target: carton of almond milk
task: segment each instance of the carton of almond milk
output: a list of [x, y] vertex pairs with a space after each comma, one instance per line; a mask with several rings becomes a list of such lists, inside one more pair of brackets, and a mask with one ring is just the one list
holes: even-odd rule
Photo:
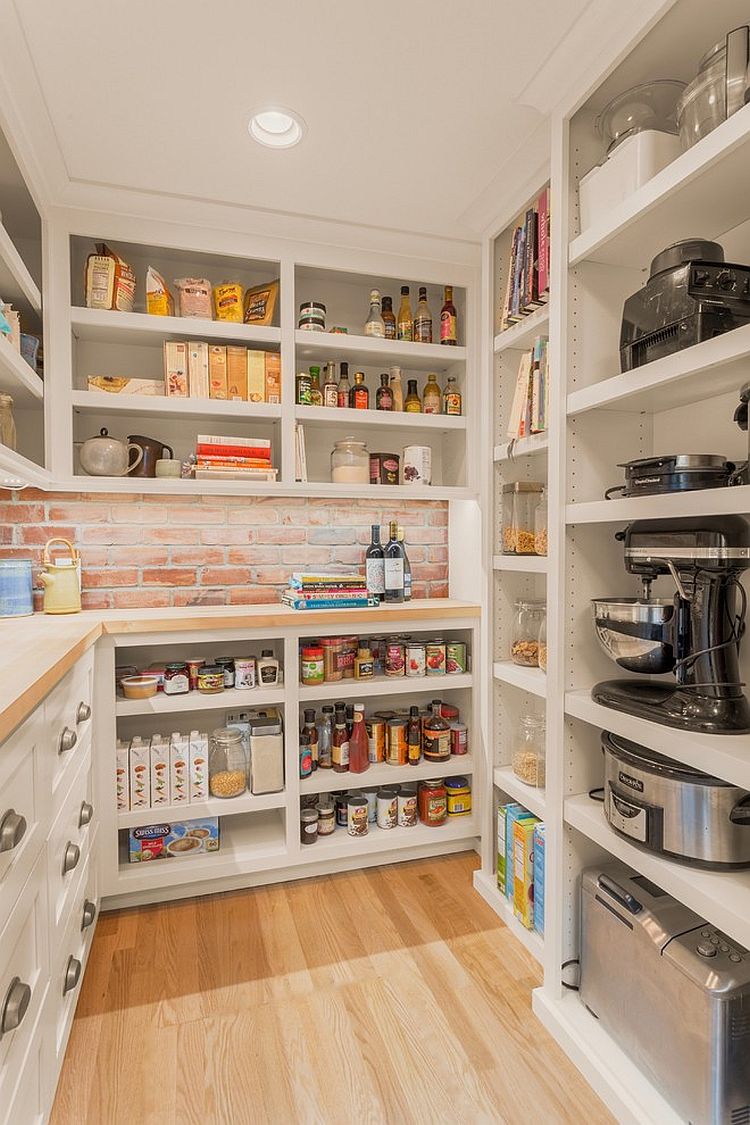
[[206, 732], [190, 731], [190, 777], [189, 798], [190, 802], [200, 802], [209, 800], [208, 742], [208, 736]]
[[129, 741], [118, 739], [116, 743], [116, 798], [118, 811], [126, 811], [130, 810]]
[[189, 736], [176, 732], [171, 735], [170, 746], [170, 785], [171, 803], [175, 805], [190, 802], [190, 755]]
[[132, 810], [150, 807], [150, 744], [139, 737], [131, 739], [129, 754], [130, 776], [130, 806]]
[[161, 735], [154, 735], [151, 740], [150, 755], [151, 808], [170, 805], [170, 753], [168, 741]]

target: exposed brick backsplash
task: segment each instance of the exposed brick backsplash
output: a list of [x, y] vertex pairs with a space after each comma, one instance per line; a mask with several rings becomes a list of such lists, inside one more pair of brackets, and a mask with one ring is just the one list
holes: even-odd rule
[[[46, 493], [33, 488], [16, 494], [0, 490], [0, 557], [30, 557], [38, 566], [44, 544], [55, 535], [71, 540], [82, 554], [84, 608], [121, 608], [276, 602], [281, 597], [291, 570], [340, 564], [362, 567], [371, 524], [396, 519], [404, 526], [416, 597], [446, 597], [448, 593], [448, 504], [442, 501], [405, 501], [391, 507], [374, 501], [341, 501], [300, 498], [185, 497], [111, 493]], [[41, 609], [41, 591], [36, 592], [37, 607]]]

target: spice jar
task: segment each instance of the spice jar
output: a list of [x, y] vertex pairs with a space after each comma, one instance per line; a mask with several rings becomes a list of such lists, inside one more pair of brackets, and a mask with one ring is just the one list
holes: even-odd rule
[[181, 661], [167, 664], [163, 676], [163, 690], [166, 695], [172, 695], [188, 693], [190, 689], [189, 672], [187, 664]]
[[303, 647], [301, 651], [301, 681], [304, 685], [311, 686], [322, 684], [324, 680], [324, 654], [323, 647], [317, 644]]
[[546, 672], [547, 668], [547, 648], [546, 625], [546, 612], [542, 618], [539, 629], [538, 644], [538, 661], [540, 669]]
[[539, 482], [520, 481], [503, 485], [502, 518], [502, 554], [534, 554], [535, 533], [534, 528], [534, 511], [540, 495], [545, 487]]
[[370, 484], [370, 466], [369, 453], [365, 442], [355, 440], [352, 436], [335, 442], [331, 457], [331, 474], [333, 483], [352, 484]]
[[447, 816], [447, 792], [442, 780], [430, 780], [419, 783], [418, 792], [418, 808], [420, 821], [427, 826], [440, 826], [445, 823]]
[[240, 796], [246, 790], [249, 766], [247, 753], [240, 730], [232, 728], [218, 728], [212, 732], [209, 743], [209, 790], [212, 797], [229, 798]]
[[542, 620], [546, 614], [546, 606], [543, 601], [533, 600], [518, 600], [515, 604], [511, 648], [511, 660], [517, 664], [532, 667], [537, 667], [539, 663], [539, 631]]
[[544, 787], [545, 781], [545, 721], [543, 717], [529, 714], [522, 718], [512, 761], [512, 767], [515, 774], [520, 780], [531, 786]]
[[224, 674], [223, 670], [220, 666], [212, 664], [203, 664], [198, 670], [198, 691], [203, 694], [216, 694], [224, 691]]
[[302, 845], [313, 844], [317, 841], [319, 813], [317, 808], [302, 808], [300, 814], [300, 837]]
[[536, 555], [543, 556], [547, 556], [548, 552], [548, 517], [547, 494], [546, 489], [543, 489], [538, 503], [534, 512], [534, 551]]

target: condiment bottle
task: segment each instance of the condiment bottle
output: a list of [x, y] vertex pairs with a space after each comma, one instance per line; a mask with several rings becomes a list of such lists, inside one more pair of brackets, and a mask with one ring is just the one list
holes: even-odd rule
[[332, 769], [332, 755], [333, 721], [334, 708], [330, 705], [323, 705], [322, 714], [318, 724], [318, 766], [322, 769]]
[[440, 414], [442, 410], [442, 394], [439, 386], [437, 382], [437, 376], [433, 373], [428, 373], [426, 382], [423, 393], [423, 412], [426, 414]]
[[385, 339], [396, 339], [396, 318], [392, 308], [392, 298], [389, 296], [383, 296], [382, 301], [382, 317], [385, 327]]
[[360, 773], [365, 772], [369, 767], [369, 743], [364, 718], [364, 704], [355, 704], [354, 709], [352, 729], [349, 744], [349, 768], [351, 772]]
[[407, 412], [422, 412], [422, 407], [417, 387], [417, 379], [409, 379], [407, 383], [407, 395], [404, 404], [404, 410]]
[[273, 655], [272, 650], [262, 650], [261, 656], [257, 663], [258, 681], [260, 686], [272, 686], [278, 684], [279, 680], [279, 662]]
[[364, 328], [364, 334], [367, 336], [383, 338], [386, 336], [384, 319], [381, 313], [380, 291], [376, 289], [372, 289], [370, 295], [370, 310]]
[[450, 725], [441, 715], [441, 700], [431, 700], [431, 713], [427, 718], [424, 725], [423, 755], [426, 761], [435, 762], [446, 762], [450, 760]]
[[390, 386], [392, 393], [393, 404], [392, 407], [393, 411], [403, 411], [404, 407], [403, 396], [403, 388], [401, 378], [401, 368], [397, 366], [390, 367]]
[[306, 372], [301, 372], [296, 377], [296, 400], [297, 404], [309, 405], [311, 393], [311, 379], [310, 374]]
[[361, 409], [365, 410], [369, 408], [369, 391], [364, 382], [365, 377], [363, 372], [357, 371], [354, 376], [355, 382], [353, 387], [351, 387], [349, 399], [349, 407], [356, 409]]
[[317, 770], [319, 762], [319, 753], [318, 734], [315, 719], [315, 710], [311, 708], [304, 710], [304, 728], [307, 733], [311, 752], [311, 767], [312, 771]]
[[444, 304], [441, 310], [440, 333], [440, 341], [441, 345], [457, 345], [457, 315], [455, 307], [453, 303], [453, 286], [444, 286]]
[[340, 367], [340, 377], [337, 392], [337, 407], [344, 408], [349, 406], [350, 386], [348, 372], [348, 362], [342, 361]]
[[457, 384], [455, 376], [449, 374], [443, 394], [443, 414], [451, 416], [460, 416], [462, 413], [462, 396]]
[[310, 405], [319, 406], [323, 406], [323, 397], [320, 385], [320, 366], [311, 366], [309, 370], [310, 374], [310, 386], [309, 397]]
[[312, 772], [312, 753], [309, 732], [304, 726], [299, 736], [299, 774], [300, 778], [305, 778], [310, 776]]
[[393, 392], [389, 384], [389, 377], [387, 372], [380, 375], [380, 386], [377, 390], [376, 395], [376, 410], [393, 411]]
[[408, 285], [403, 285], [400, 290], [401, 294], [401, 300], [397, 320], [397, 338], [400, 340], [412, 341], [413, 337], [413, 319], [410, 302], [410, 291]]
[[432, 343], [432, 316], [427, 301], [427, 291], [426, 287], [419, 287], [419, 299], [414, 316], [413, 329], [413, 338], [415, 342]]
[[336, 377], [336, 365], [334, 361], [329, 361], [325, 366], [325, 374], [323, 387], [322, 391], [323, 395], [323, 405], [330, 408], [338, 406], [338, 387]]
[[370, 679], [374, 678], [374, 662], [371, 650], [367, 647], [359, 647], [354, 666], [355, 679]]
[[409, 719], [407, 725], [407, 758], [410, 765], [418, 764], [422, 758], [422, 726], [419, 714], [419, 708], [415, 705], [410, 706]]
[[332, 767], [335, 772], [349, 772], [349, 738], [346, 721], [345, 703], [335, 703], [335, 719], [332, 740]]

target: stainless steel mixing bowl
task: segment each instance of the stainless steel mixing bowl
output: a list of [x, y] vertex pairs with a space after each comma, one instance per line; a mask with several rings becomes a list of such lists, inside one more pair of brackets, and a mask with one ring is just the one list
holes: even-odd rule
[[648, 674], [659, 674], [674, 671], [675, 658], [671, 640], [671, 627], [675, 606], [673, 600], [612, 597], [592, 600], [592, 611], [596, 635], [605, 652], [619, 666], [630, 671]]

